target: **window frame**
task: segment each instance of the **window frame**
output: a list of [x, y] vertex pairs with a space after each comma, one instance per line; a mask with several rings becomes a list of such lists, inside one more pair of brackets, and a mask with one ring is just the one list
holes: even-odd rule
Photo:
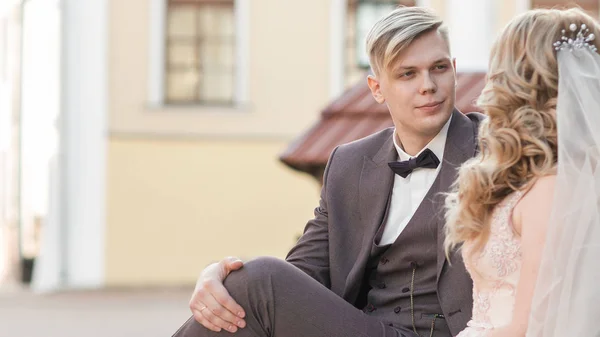
[[[166, 44], [167, 26], [168, 2], [173, 0], [150, 0], [150, 40], [148, 45], [149, 51], [147, 101], [148, 107], [155, 110], [164, 107], [173, 107], [186, 109], [190, 108], [194, 111], [207, 111], [211, 112], [218, 111], [242, 111], [249, 103], [249, 76], [250, 0], [233, 0], [234, 12], [234, 60], [235, 68], [233, 78], [233, 99], [231, 104], [217, 104], [199, 101], [181, 102], [170, 102], [166, 100], [166, 87], [167, 75], [166, 66], [168, 49]], [[198, 3], [194, 0], [176, 0], [180, 3]], [[224, 1], [214, 0], [200, 0], [204, 2], [222, 3]]]

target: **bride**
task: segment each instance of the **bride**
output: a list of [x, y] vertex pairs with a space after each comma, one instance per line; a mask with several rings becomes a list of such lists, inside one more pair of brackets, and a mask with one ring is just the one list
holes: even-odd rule
[[448, 253], [458, 246], [473, 281], [473, 317], [459, 337], [484, 337], [523, 336], [546, 337], [600, 336], [599, 316], [600, 310], [600, 217], [599, 206], [600, 176], [600, 56], [597, 52], [600, 25], [580, 9], [553, 10], [533, 10], [516, 17], [505, 29], [493, 47], [487, 84], [478, 102], [489, 117], [480, 130], [480, 154], [462, 166], [453, 191], [447, 198], [446, 248]]

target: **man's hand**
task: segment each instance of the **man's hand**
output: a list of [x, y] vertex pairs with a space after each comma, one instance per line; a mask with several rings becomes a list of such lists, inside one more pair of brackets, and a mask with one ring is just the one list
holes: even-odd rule
[[243, 265], [242, 261], [236, 258], [230, 257], [213, 264], [204, 269], [200, 275], [191, 299], [189, 305], [196, 321], [208, 329], [219, 333], [223, 328], [231, 333], [235, 332], [240, 328], [244, 328], [246, 323], [243, 319], [245, 315], [243, 308], [235, 302], [223, 285], [225, 278], [233, 271], [240, 269]]

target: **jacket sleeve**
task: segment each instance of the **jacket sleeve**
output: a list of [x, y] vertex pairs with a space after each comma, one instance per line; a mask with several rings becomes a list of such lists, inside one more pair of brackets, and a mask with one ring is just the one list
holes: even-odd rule
[[329, 232], [327, 200], [328, 196], [327, 191], [331, 182], [328, 176], [330, 168], [333, 163], [337, 148], [332, 151], [324, 172], [319, 206], [314, 211], [314, 218], [308, 221], [303, 234], [295, 245], [287, 255], [286, 260], [328, 288], [330, 288], [331, 282], [330, 278], [329, 251]]

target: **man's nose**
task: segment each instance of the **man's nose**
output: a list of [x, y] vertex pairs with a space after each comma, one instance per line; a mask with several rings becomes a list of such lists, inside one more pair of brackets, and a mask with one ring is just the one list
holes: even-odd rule
[[422, 81], [420, 92], [421, 94], [434, 93], [437, 91], [437, 86], [434, 79], [431, 75], [430, 73], [426, 73], [422, 78], [423, 78], [423, 83]]

